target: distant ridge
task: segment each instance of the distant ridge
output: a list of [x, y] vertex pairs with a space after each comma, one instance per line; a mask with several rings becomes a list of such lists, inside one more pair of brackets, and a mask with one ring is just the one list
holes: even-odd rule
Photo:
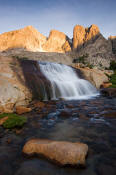
[[43, 35], [34, 28], [35, 27], [29, 26], [25, 27], [25, 28], [9, 32], [4, 33], [0, 35], [0, 51], [8, 52], [10, 50], [14, 51], [14, 49], [18, 51], [23, 52], [23, 50], [34, 52], [49, 52], [64, 53], [68, 52], [71, 56], [71, 58], [77, 58], [86, 54], [88, 56], [87, 60], [90, 64], [97, 65], [99, 64], [105, 66], [103, 67], [108, 67], [110, 63], [110, 60], [115, 59], [116, 53], [116, 37], [109, 37], [109, 39], [108, 40], [104, 38], [102, 34], [101, 34], [98, 26], [94, 24], [93, 23], [90, 27], [84, 28], [83, 26], [77, 25], [74, 27], [73, 32], [73, 39], [68, 38], [64, 33], [57, 30], [51, 30], [49, 36], [47, 37]]
[[4, 33], [0, 35], [0, 49], [1, 51], [13, 48], [22, 48], [26, 49], [30, 51], [42, 51], [41, 45], [46, 42], [46, 37], [40, 33], [34, 28], [32, 26], [28, 26], [22, 29], [9, 32]]
[[0, 51], [3, 51], [14, 48], [21, 48], [25, 49], [29, 51], [44, 52], [46, 51], [51, 52], [61, 52], [61, 53], [66, 51], [70, 51], [71, 49], [71, 48], [67, 40], [67, 36], [63, 33], [56, 30], [53, 30], [51, 31], [49, 36], [48, 39], [43, 35], [37, 31], [34, 27], [30, 26], [25, 27], [25, 28], [9, 32], [4, 33], [0, 35]]

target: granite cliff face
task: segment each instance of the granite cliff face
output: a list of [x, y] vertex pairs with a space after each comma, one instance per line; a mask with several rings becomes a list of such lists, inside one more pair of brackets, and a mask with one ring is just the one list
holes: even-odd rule
[[31, 26], [28, 26], [24, 28], [19, 30], [9, 32], [1, 34], [0, 37], [0, 51], [2, 51], [13, 48], [21, 48], [31, 51], [42, 51], [42, 44], [46, 42], [46, 37], [39, 33], [36, 29]]
[[113, 52], [113, 46], [115, 49], [115, 40], [108, 40], [104, 38], [102, 34], [101, 34], [99, 29], [98, 26], [97, 26], [93, 24], [89, 28], [85, 28], [82, 26], [77, 25], [74, 27], [73, 34], [73, 52], [72, 54], [74, 58], [78, 58], [84, 55], [88, 55], [87, 56], [85, 61], [94, 66], [104, 68], [109, 67], [110, 63], [111, 60], [115, 59], [115, 56]]
[[98, 27], [98, 26], [94, 25], [94, 24], [87, 28], [82, 27], [84, 26], [77, 25], [74, 27], [73, 34], [73, 44], [72, 42], [71, 44], [72, 40], [67, 37], [64, 33], [56, 30], [51, 30], [48, 38], [43, 35], [36, 30], [36, 29], [31, 26], [28, 26], [22, 29], [4, 33], [0, 35], [0, 51], [4, 51], [12, 49], [23, 49], [28, 51], [37, 52], [53, 52], [64, 53], [72, 51], [76, 52], [80, 54], [89, 53], [89, 55], [104, 54], [102, 53], [106, 52], [111, 55], [107, 57], [112, 57], [111, 54], [116, 52], [116, 37], [110, 37], [108, 41], [103, 37]]
[[95, 39], [99, 34], [100, 32], [98, 26], [97, 26], [93, 24], [94, 25], [92, 25], [88, 28], [84, 28], [83, 26], [77, 25], [74, 27], [73, 34], [73, 49], [77, 49], [83, 46], [84, 43], [85, 45], [85, 43]]
[[98, 36], [100, 33], [100, 31], [97, 25], [94, 24], [92, 25], [88, 28], [85, 29], [86, 33], [85, 40], [85, 42], [95, 39], [97, 35]]
[[0, 113], [3, 112], [8, 113], [13, 112], [14, 106], [20, 104], [24, 105], [30, 101], [32, 95], [31, 94], [29, 90], [26, 85], [25, 78], [21, 67], [20, 66], [19, 62], [15, 59], [13, 58], [0, 56], [0, 93]]
[[[43, 52], [46, 58], [46, 51], [48, 56], [50, 52], [63, 53], [71, 57], [71, 58], [69, 62], [76, 58], [77, 58], [81, 57], [79, 56], [88, 55], [88, 56], [85, 61], [94, 66], [100, 67], [100, 64], [103, 68], [108, 67], [109, 67], [110, 63], [111, 60], [115, 59], [116, 55], [116, 37], [110, 37], [108, 40], [104, 38], [99, 29], [97, 25], [96, 27], [94, 24], [87, 28], [82, 27], [84, 26], [77, 25], [74, 27], [73, 34], [73, 43], [71, 39], [70, 39], [63, 33], [59, 31], [55, 30], [51, 30], [48, 38], [43, 35], [40, 33], [34, 28], [32, 26], [28, 26], [22, 29], [5, 33], [1, 34], [0, 37], [0, 51], [6, 53], [6, 56], [11, 55], [9, 54], [15, 55], [19, 54], [21, 55], [25, 55], [25, 53], [24, 52], [28, 51], [29, 56], [32, 52], [36, 55], [34, 57], [38, 56], [38, 52], [39, 53]], [[56, 62], [60, 62], [58, 56], [58, 59], [56, 55], [55, 61], [56, 59]], [[39, 59], [41, 60], [45, 60], [42, 54], [42, 59], [40, 55]], [[65, 60], [63, 64], [68, 64]]]
[[67, 51], [71, 51], [71, 48], [68, 41], [68, 37], [63, 33], [56, 30], [52, 30], [49, 35], [48, 39], [43, 35], [36, 30], [36, 29], [31, 26], [28, 26], [24, 28], [19, 30], [8, 32], [4, 33], [0, 35], [0, 51], [3, 51], [16, 48], [21, 48], [29, 51], [40, 52], [62, 52], [62, 53]]
[[71, 48], [67, 39], [67, 36], [63, 33], [56, 30], [52, 30], [52, 32], [51, 30], [48, 38], [46, 42], [43, 46], [43, 49], [48, 52], [62, 52], [71, 51]]
[[82, 45], [84, 44], [85, 37], [86, 31], [85, 33], [85, 28], [83, 26], [77, 25], [74, 27], [73, 34], [73, 48], [76, 49]]

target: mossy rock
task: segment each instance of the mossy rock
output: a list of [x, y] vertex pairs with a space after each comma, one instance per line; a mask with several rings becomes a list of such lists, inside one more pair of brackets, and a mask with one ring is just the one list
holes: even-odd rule
[[114, 84], [109, 87], [111, 88], [116, 88], [116, 83], [114, 86]]
[[16, 127], [20, 128], [27, 122], [27, 118], [23, 116], [20, 116], [16, 114], [11, 114], [3, 113], [5, 114], [0, 114], [0, 118], [4, 118], [4, 117], [8, 116], [8, 119], [3, 123], [3, 127], [7, 129], [11, 129]]
[[16, 116], [16, 114], [12, 113], [2, 113], [4, 114], [0, 114], [0, 119], [5, 117], [8, 116], [8, 117], [11, 116]]
[[110, 70], [112, 70], [116, 71], [116, 60], [115, 62], [114, 60], [110, 62]]
[[110, 81], [112, 84], [113, 85], [109, 87], [116, 88], [116, 74], [115, 72], [112, 76], [111, 74]]
[[1, 115], [0, 113], [0, 118], [3, 118], [7, 116], [10, 117], [11, 116], [16, 117], [20, 117], [20, 116], [14, 113], [2, 113]]

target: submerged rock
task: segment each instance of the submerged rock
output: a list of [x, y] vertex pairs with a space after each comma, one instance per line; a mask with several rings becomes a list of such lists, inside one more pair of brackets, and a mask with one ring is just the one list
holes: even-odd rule
[[21, 114], [26, 113], [31, 111], [32, 109], [27, 107], [21, 106], [17, 106], [16, 108], [16, 112], [17, 114]]
[[103, 96], [112, 97], [116, 97], [116, 88], [102, 88], [104, 89], [100, 89], [102, 90], [100, 91]]
[[40, 139], [31, 139], [24, 145], [23, 149], [23, 153], [28, 154], [26, 155], [31, 155], [35, 154], [42, 155], [51, 160], [60, 164], [61, 165], [85, 165], [85, 158], [87, 154], [88, 150], [88, 146], [86, 144], [80, 143], [74, 143], [63, 141], [55, 141]]
[[59, 116], [63, 118], [67, 118], [71, 116], [71, 113], [69, 111], [63, 110], [60, 114]]
[[104, 82], [101, 86], [100, 88], [107, 88], [113, 85], [111, 84], [113, 83], [108, 82]]
[[34, 105], [35, 109], [36, 107], [40, 108], [44, 108], [45, 107], [45, 103], [38, 101], [39, 102], [35, 102]]
[[8, 116], [5, 117], [0, 119], [0, 125], [2, 125], [8, 118]]
[[109, 112], [104, 114], [103, 116], [107, 118], [116, 118], [116, 111], [112, 112]]

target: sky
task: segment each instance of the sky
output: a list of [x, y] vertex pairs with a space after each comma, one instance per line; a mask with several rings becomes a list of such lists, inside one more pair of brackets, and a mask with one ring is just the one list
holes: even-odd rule
[[72, 38], [73, 34], [73, 29], [76, 24], [77, 24], [81, 25], [85, 27], [89, 27], [91, 24], [95, 24], [99, 26], [101, 33], [107, 38], [111, 35], [115, 35], [116, 37], [116, 0], [0, 0], [0, 34], [4, 32], [5, 32], [22, 28], [26, 26], [31, 25], [36, 28], [39, 32], [46, 36], [48, 36], [51, 29], [55, 29], [65, 33], [67, 35], [71, 38]]

